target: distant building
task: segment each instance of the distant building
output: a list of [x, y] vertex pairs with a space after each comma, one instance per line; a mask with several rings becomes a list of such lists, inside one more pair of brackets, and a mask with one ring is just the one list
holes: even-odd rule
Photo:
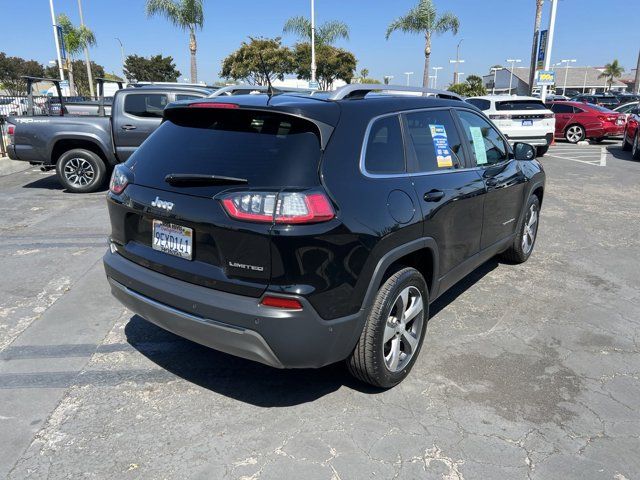
[[[608, 90], [607, 80], [599, 77], [603, 72], [597, 68], [591, 67], [551, 67], [556, 73], [555, 94], [564, 94], [565, 76], [567, 96], [583, 92], [588, 93], [601, 93]], [[525, 95], [529, 95], [529, 67], [518, 67], [513, 69], [513, 77], [511, 81], [511, 91], [509, 87], [511, 75], [511, 69], [507, 67], [497, 71], [495, 75], [495, 93]], [[494, 73], [483, 76], [484, 87], [490, 92], [494, 92]], [[610, 89], [623, 91], [627, 89], [627, 84], [615, 79]]]

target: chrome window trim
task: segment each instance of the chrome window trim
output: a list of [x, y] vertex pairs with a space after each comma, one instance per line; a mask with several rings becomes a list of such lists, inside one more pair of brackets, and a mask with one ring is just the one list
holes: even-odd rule
[[[366, 170], [365, 162], [366, 150], [369, 137], [372, 126], [378, 119], [393, 116], [399, 116], [403, 114], [417, 113], [425, 111], [450, 111], [454, 109], [467, 110], [473, 113], [478, 113], [473, 109], [462, 105], [459, 107], [433, 107], [404, 110], [386, 113], [373, 117], [369, 122], [366, 129], [361, 149], [359, 163], [359, 168], [362, 175], [368, 178], [377, 179], [393, 178], [412, 177], [417, 177], [429, 175], [437, 175], [447, 173], [451, 173], [478, 170], [483, 168], [478, 166], [472, 167], [467, 167], [459, 169], [450, 169], [427, 172], [408, 172], [393, 174], [381, 174], [371, 173]], [[402, 124], [400, 117], [399, 122]]]

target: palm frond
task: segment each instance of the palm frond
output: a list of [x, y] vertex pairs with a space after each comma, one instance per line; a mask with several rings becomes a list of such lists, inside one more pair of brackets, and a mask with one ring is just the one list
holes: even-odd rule
[[162, 16], [174, 25], [182, 29], [189, 29], [197, 27], [202, 28], [204, 21], [203, 4], [203, 0], [180, 0], [177, 2], [174, 0], [147, 0], [145, 11], [148, 16]]
[[458, 32], [460, 24], [459, 20], [456, 15], [450, 12], [446, 12], [439, 17], [435, 23], [433, 30], [436, 33], [441, 34], [451, 31], [455, 36]]
[[332, 21], [328, 21], [322, 24], [316, 31], [316, 36], [318, 43], [327, 44], [332, 44], [338, 39], [342, 39], [349, 40], [349, 26], [344, 22], [336, 20]]
[[288, 19], [285, 23], [283, 29], [283, 33], [289, 33], [297, 35], [300, 40], [305, 41], [310, 40], [311, 36], [311, 24], [310, 20], [305, 17], [301, 16], [296, 16]]

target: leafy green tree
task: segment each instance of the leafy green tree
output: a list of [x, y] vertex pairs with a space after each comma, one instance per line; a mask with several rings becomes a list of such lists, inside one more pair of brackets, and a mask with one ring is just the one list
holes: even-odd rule
[[129, 82], [138, 81], [167, 82], [176, 82], [182, 73], [176, 67], [171, 56], [164, 57], [160, 54], [147, 58], [136, 55], [129, 55], [125, 60], [124, 72], [126, 77]]
[[[334, 20], [325, 22], [319, 26], [316, 26], [315, 33], [315, 41], [316, 45], [330, 45], [339, 39], [349, 39], [349, 28], [347, 24], [341, 21]], [[311, 41], [311, 24], [310, 20], [302, 16], [296, 16], [287, 20], [283, 28], [283, 33], [291, 33], [297, 35], [300, 42], [302, 43]]]
[[467, 97], [487, 95], [487, 91], [483, 84], [483, 80], [480, 76], [474, 75], [469, 75], [465, 81], [465, 82], [458, 83], [450, 86], [448, 90], [458, 94]]
[[390, 24], [387, 29], [386, 35], [387, 41], [394, 31], [400, 31], [408, 33], [423, 34], [425, 38], [423, 87], [428, 87], [429, 83], [430, 61], [432, 36], [436, 34], [442, 34], [451, 31], [454, 35], [457, 34], [460, 26], [459, 19], [452, 13], [446, 12], [439, 16], [438, 15], [432, 0], [419, 0], [419, 3], [405, 15], [397, 19]]
[[[86, 62], [82, 60], [74, 60], [71, 64], [71, 68], [74, 72], [74, 82], [77, 95], [84, 96], [90, 96], [91, 93], [89, 83], [86, 66]], [[91, 61], [91, 71], [93, 79], [99, 78], [105, 76], [104, 67]], [[45, 70], [45, 76], [55, 78], [58, 76], [58, 66], [48, 66]]]
[[[59, 14], [57, 21], [59, 26], [61, 27], [66, 51], [69, 57], [66, 63], [66, 67], [68, 71], [69, 81], [69, 86], [70, 94], [73, 96], [78, 94], [75, 84], [74, 69], [75, 57], [79, 54], [87, 47], [96, 45], [96, 39], [94, 33], [88, 28], [84, 26], [75, 27], [69, 18], [64, 14]], [[86, 70], [84, 74], [86, 77]]]
[[[357, 61], [353, 53], [346, 50], [334, 47], [330, 45], [323, 44], [316, 47], [316, 51], [317, 69], [316, 73], [319, 84], [321, 90], [327, 90], [331, 88], [335, 80], [340, 79], [350, 84], [354, 77]], [[299, 79], [309, 80], [311, 77], [311, 49], [309, 43], [297, 43], [294, 48], [294, 71]]]
[[221, 77], [245, 81], [253, 85], [268, 85], [267, 78], [272, 81], [276, 79], [283, 80], [285, 75], [293, 72], [293, 55], [290, 49], [282, 46], [280, 38], [257, 38], [249, 37], [249, 42], [242, 42], [240, 48], [226, 57], [222, 63]]
[[41, 77], [44, 76], [44, 69], [42, 65], [36, 61], [32, 60], [28, 60], [18, 57], [9, 57], [4, 52], [0, 52], [0, 87], [10, 95], [16, 96], [26, 94], [26, 81], [20, 77], [24, 75], [35, 76]]
[[180, 29], [189, 31], [190, 68], [191, 82], [197, 83], [197, 66], [196, 55], [197, 49], [196, 30], [202, 29], [204, 21], [203, 4], [203, 0], [147, 0], [146, 7], [146, 12], [148, 16], [160, 15], [163, 16]]
[[607, 63], [604, 68], [604, 70], [599, 76], [599, 78], [607, 78], [608, 89], [610, 90], [613, 82], [615, 78], [621, 77], [625, 69], [620, 65], [618, 60], [616, 58], [612, 63]]

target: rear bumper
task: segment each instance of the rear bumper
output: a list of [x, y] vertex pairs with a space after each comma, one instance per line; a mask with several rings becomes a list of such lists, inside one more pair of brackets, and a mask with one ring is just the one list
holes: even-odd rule
[[521, 142], [530, 144], [534, 146], [548, 146], [552, 143], [554, 135], [552, 132], [538, 135], [505, 135], [510, 143], [513, 144], [517, 142]]
[[317, 368], [345, 359], [353, 349], [359, 337], [364, 321], [363, 313], [328, 321], [322, 319], [304, 297], [295, 297], [304, 305], [302, 310], [285, 310], [261, 306], [258, 299], [224, 292], [192, 284], [161, 274], [138, 265], [117, 254], [108, 251], [103, 258], [106, 273], [114, 296], [131, 311], [160, 327], [195, 342], [224, 352], [279, 368]]

